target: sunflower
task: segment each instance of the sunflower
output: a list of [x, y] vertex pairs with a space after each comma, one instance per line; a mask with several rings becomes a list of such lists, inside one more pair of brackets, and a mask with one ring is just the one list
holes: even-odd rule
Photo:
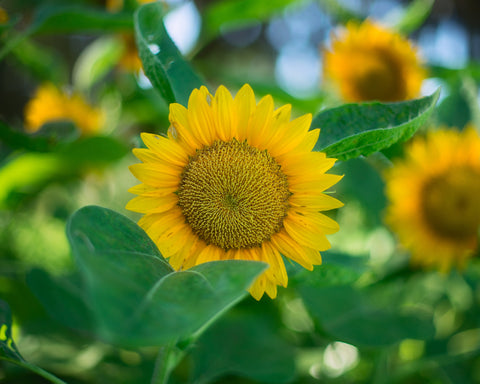
[[73, 122], [80, 130], [84, 135], [92, 134], [99, 130], [103, 122], [103, 114], [101, 110], [93, 107], [86, 103], [82, 96], [78, 94], [69, 94], [61, 91], [54, 84], [47, 83], [40, 86], [37, 90], [34, 96], [27, 104], [25, 108], [25, 127], [27, 131], [32, 132], [38, 131], [42, 125], [51, 122], [68, 120]]
[[396, 163], [387, 175], [386, 192], [390, 202], [386, 216], [386, 221], [397, 233], [401, 242], [411, 251], [413, 264], [424, 266], [432, 266], [446, 272], [453, 266], [462, 267], [469, 256], [473, 254], [478, 245], [478, 231], [480, 223], [480, 137], [473, 128], [469, 127], [462, 132], [442, 129], [428, 133], [425, 138], [418, 138], [408, 147], [405, 160]]
[[324, 78], [338, 87], [342, 97], [348, 102], [358, 102], [374, 100], [385, 102], [401, 101], [417, 97], [423, 80], [426, 74], [416, 50], [408, 40], [398, 34], [367, 20], [361, 24], [349, 22], [338, 36], [332, 36], [332, 49], [324, 51]]
[[244, 85], [233, 99], [226, 87], [220, 86], [213, 97], [204, 86], [191, 92], [187, 108], [175, 103], [170, 105], [168, 138], [143, 132], [142, 139], [148, 148], [132, 150], [143, 163], [131, 165], [130, 171], [143, 183], [130, 189], [130, 193], [139, 194], [127, 204], [127, 209], [145, 214], [138, 222], [176, 270], [187, 269], [204, 262], [234, 259], [264, 261], [270, 266], [249, 289], [255, 299], [259, 300], [265, 292], [272, 298], [276, 297], [277, 285], [286, 286], [288, 278], [281, 254], [310, 270], [321, 262], [320, 252], [331, 247], [325, 235], [335, 233], [339, 228], [337, 222], [319, 212], [340, 207], [342, 203], [323, 192], [340, 180], [341, 176], [324, 173], [334, 165], [335, 159], [326, 158], [323, 152], [311, 152], [319, 136], [319, 129], [309, 130], [312, 115], [305, 115], [290, 121], [291, 105], [286, 105], [274, 111], [273, 98], [269, 94], [256, 103], [254, 93], [249, 85]]

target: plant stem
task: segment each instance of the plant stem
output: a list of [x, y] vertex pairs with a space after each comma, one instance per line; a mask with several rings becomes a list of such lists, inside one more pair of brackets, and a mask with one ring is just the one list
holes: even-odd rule
[[166, 384], [168, 381], [171, 372], [178, 362], [179, 359], [174, 358], [175, 348], [175, 343], [170, 343], [160, 348], [160, 349], [156, 359], [155, 366], [151, 382], [151, 384]]
[[8, 361], [19, 366], [27, 369], [33, 372], [55, 384], [67, 384], [66, 382], [62, 380], [50, 373], [46, 371], [41, 368], [24, 361], [11, 359], [9, 358], [4, 357], [0, 357], [0, 360], [3, 360]]

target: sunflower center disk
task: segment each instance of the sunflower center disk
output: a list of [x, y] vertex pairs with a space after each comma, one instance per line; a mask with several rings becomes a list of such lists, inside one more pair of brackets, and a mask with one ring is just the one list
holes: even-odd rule
[[386, 52], [380, 50], [363, 58], [362, 66], [358, 68], [359, 73], [356, 82], [357, 92], [366, 100], [374, 100], [391, 101], [402, 100], [405, 96], [405, 87], [403, 84], [403, 75], [398, 65], [392, 57]]
[[458, 169], [450, 173], [438, 176], [425, 185], [423, 192], [423, 208], [425, 219], [432, 229], [440, 235], [456, 240], [461, 240], [470, 238], [476, 235], [480, 224], [480, 174], [472, 169]]
[[234, 139], [228, 142], [218, 141], [197, 151], [190, 159], [181, 176], [181, 182], [178, 192], [179, 204], [187, 222], [195, 233], [208, 244], [213, 244], [225, 250], [258, 247], [281, 229], [289, 207], [288, 200], [291, 194], [288, 188], [287, 178], [274, 158], [265, 150], [261, 151], [243, 142]]

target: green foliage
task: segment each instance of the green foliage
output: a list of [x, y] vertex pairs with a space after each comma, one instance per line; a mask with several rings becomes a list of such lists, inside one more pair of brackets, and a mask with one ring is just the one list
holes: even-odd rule
[[107, 73], [113, 69], [118, 62], [124, 50], [118, 38], [108, 37], [104, 37], [96, 40], [85, 49], [77, 60], [76, 64], [73, 71], [73, 83], [80, 89], [85, 90], [89, 89], [103, 78]]
[[432, 113], [439, 96], [439, 90], [432, 95], [417, 100], [384, 104], [376, 102], [359, 104], [348, 104], [321, 112], [313, 119], [312, 128], [321, 128], [321, 135], [314, 149], [327, 153], [328, 157], [333, 157], [339, 160], [345, 160], [363, 155], [366, 156], [386, 148], [399, 141], [403, 141], [411, 137], [427, 120]]
[[12, 194], [35, 191], [43, 187], [49, 182], [60, 178], [73, 177], [80, 175], [91, 167], [101, 167], [117, 161], [126, 155], [128, 148], [122, 143], [112, 137], [104, 136], [97, 136], [78, 138], [78, 132], [71, 124], [60, 122], [43, 127], [41, 132], [33, 136], [14, 130], [0, 123], [0, 128], [6, 128], [0, 132], [0, 137], [13, 149], [29, 150], [30, 152], [18, 152], [9, 157], [7, 161], [0, 170], [0, 207], [6, 204]]
[[194, 88], [199, 88], [203, 83], [199, 76], [193, 70], [190, 65], [182, 56], [166, 31], [162, 21], [164, 14], [161, 3], [156, 2], [148, 4], [145, 4], [136, 11], [134, 19], [135, 21], [135, 32], [139, 54], [146, 74], [156, 89], [160, 93], [167, 103], [177, 102], [184, 105], [187, 104], [189, 95]]
[[127, 347], [156, 346], [187, 339], [246, 295], [246, 291], [254, 277], [265, 268], [262, 263], [235, 260], [206, 263], [186, 271], [174, 272], [147, 235], [136, 224], [116, 212], [98, 207], [85, 207], [72, 216], [68, 226], [67, 234], [79, 269], [80, 277], [55, 279], [40, 271], [33, 271], [29, 277], [29, 284], [47, 309], [58, 320], [73, 328], [89, 330], [91, 316], [94, 320], [94, 333], [108, 342]]
[[200, 384], [211, 382], [215, 379], [226, 374], [236, 374], [266, 383], [286, 383], [291, 382], [295, 375], [294, 352], [289, 344], [281, 337], [275, 323], [275, 317], [268, 313], [255, 313], [237, 310], [221, 319], [207, 331], [198, 341], [198, 346], [193, 352], [193, 358], [195, 365], [193, 372], [193, 382]]
[[434, 327], [431, 318], [416, 311], [402, 311], [392, 305], [389, 309], [375, 305], [372, 295], [366, 290], [359, 290], [350, 285], [335, 285], [325, 286], [321, 282], [319, 286], [302, 286], [300, 291], [307, 307], [325, 331], [330, 334], [336, 339], [355, 345], [369, 347], [387, 346], [408, 338], [413, 339], [431, 339], [434, 334]]
[[67, 384], [51, 374], [36, 366], [25, 361], [18, 351], [12, 337], [12, 321], [10, 309], [7, 303], [0, 299], [0, 360], [5, 360], [29, 370], [43, 377], [53, 383], [58, 384]]
[[433, 0], [415, 0], [405, 9], [403, 14], [400, 20], [396, 23], [395, 28], [401, 33], [406, 35], [413, 32], [419, 28], [430, 14], [435, 1]]
[[218, 34], [220, 30], [225, 31], [248, 25], [253, 22], [263, 21], [267, 20], [276, 14], [280, 12], [287, 6], [295, 3], [295, 0], [260, 1], [252, 0], [229, 0], [231, 1], [216, 2], [208, 6], [205, 12], [205, 22], [207, 38], [212, 38]]
[[[472, 59], [462, 69], [429, 65], [427, 73], [442, 86], [442, 97], [437, 106], [440, 90], [427, 97], [396, 103], [372, 102], [340, 105], [324, 84], [301, 96], [284, 88], [278, 72], [293, 45], [321, 51], [336, 25], [370, 18], [371, 0], [354, 9], [341, 0], [263, 0], [194, 1], [201, 23], [194, 49], [184, 58], [177, 48], [165, 17], [180, 3], [157, 1], [142, 5], [136, 0], [125, 0], [117, 11], [107, 11], [107, 2], [98, 0], [51, 1], [18, 0], [1, 2], [11, 18], [0, 26], [0, 76], [2, 83], [0, 114], [0, 298], [0, 382], [66, 384], [40, 366], [72, 383], [198, 383], [293, 383], [479, 383], [480, 331], [480, 266], [478, 256], [466, 264], [464, 271], [447, 274], [414, 270], [406, 264], [409, 256], [383, 222], [387, 202], [383, 172], [403, 153], [404, 143], [419, 131], [442, 125], [461, 127], [480, 124], [478, 100], [480, 65]], [[333, 250], [322, 251], [323, 264], [309, 271], [284, 257], [289, 287], [279, 287], [277, 299], [255, 301], [247, 292], [252, 282], [267, 267], [264, 263], [238, 260], [208, 262], [186, 270], [174, 271], [152, 240], [133, 220], [139, 215], [130, 212], [127, 217], [103, 206], [123, 211], [130, 196], [127, 191], [136, 182], [127, 167], [133, 162], [131, 147], [141, 147], [139, 132], [167, 133], [170, 102], [186, 105], [192, 89], [208, 84], [211, 93], [222, 83], [234, 94], [245, 82], [251, 85], [258, 100], [269, 93], [277, 106], [292, 104], [292, 116], [314, 113], [311, 129], [322, 128], [315, 149], [340, 160], [331, 173], [345, 175], [329, 192], [345, 204], [340, 210], [326, 213], [340, 224], [340, 232], [328, 236]], [[94, 136], [84, 135], [69, 121], [49, 122], [33, 134], [22, 128], [25, 105], [38, 85], [46, 81], [77, 92], [106, 114], [105, 130]], [[440, 16], [432, 0], [415, 0], [398, 6], [381, 21], [402, 34], [420, 33], [429, 15]], [[124, 36], [134, 37], [145, 75], [126, 71], [121, 65], [128, 47]], [[304, 13], [317, 7], [318, 21]], [[242, 43], [256, 34], [260, 37], [244, 47]], [[299, 72], [304, 58], [293, 66]], [[191, 27], [182, 19], [176, 26]]]
[[113, 32], [132, 30], [133, 26], [130, 13], [113, 13], [97, 9], [78, 6], [66, 6], [62, 7], [54, 6], [46, 6], [38, 9], [35, 18], [30, 27], [29, 34], [71, 33], [76, 31], [89, 32], [100, 32], [105, 33], [106, 31]]

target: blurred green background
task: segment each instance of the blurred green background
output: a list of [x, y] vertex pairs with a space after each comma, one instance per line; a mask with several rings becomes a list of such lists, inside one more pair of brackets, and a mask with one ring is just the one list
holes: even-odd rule
[[[50, 316], [25, 281], [32, 268], [40, 268], [55, 276], [66, 275], [74, 269], [64, 227], [69, 216], [79, 208], [92, 204], [110, 208], [135, 220], [140, 217], [123, 208], [131, 196], [126, 190], [137, 183], [127, 166], [136, 162], [129, 149], [139, 145], [139, 132], [165, 133], [168, 126], [168, 106], [141, 71], [121, 67], [122, 58], [131, 47], [125, 37], [134, 35], [132, 15], [139, 4], [132, 0], [119, 9], [102, 1], [1, 0], [0, 5], [10, 17], [0, 28], [0, 297], [12, 307], [15, 343], [25, 359], [70, 383], [149, 383], [157, 350], [151, 348], [124, 350], [95, 339], [91, 334], [73, 330]], [[332, 250], [324, 253], [324, 265], [309, 272], [288, 264], [290, 281], [276, 300], [247, 298], [215, 323], [201, 338], [172, 374], [171, 383], [480, 383], [480, 263], [474, 258], [465, 271], [447, 274], [409, 269], [408, 256], [382, 221], [385, 203], [382, 174], [388, 157], [378, 154], [338, 163], [333, 172], [346, 175], [334, 193], [346, 206], [334, 214], [341, 227], [340, 233], [331, 236]], [[319, 0], [315, 1], [269, 0], [203, 1], [162, 1], [166, 11], [165, 27], [180, 50], [213, 90], [221, 83], [234, 90], [248, 81], [257, 95], [272, 94], [277, 106], [291, 102], [295, 115], [313, 113], [342, 102], [323, 88], [321, 47], [329, 45], [332, 30], [350, 20], [378, 19], [409, 36], [418, 46], [430, 72], [421, 89], [424, 96], [441, 87], [441, 97], [429, 124], [462, 127], [471, 122], [480, 127], [479, 93], [480, 71], [480, 3], [476, 0]], [[91, 104], [103, 109], [107, 121], [95, 137], [84, 138], [68, 123], [49, 124], [33, 135], [24, 133], [24, 108], [38, 86], [46, 81], [80, 92]], [[42, 383], [48, 381], [25, 369], [0, 360], [0, 383]], [[402, 154], [402, 145], [395, 145], [385, 154], [391, 158]]]

